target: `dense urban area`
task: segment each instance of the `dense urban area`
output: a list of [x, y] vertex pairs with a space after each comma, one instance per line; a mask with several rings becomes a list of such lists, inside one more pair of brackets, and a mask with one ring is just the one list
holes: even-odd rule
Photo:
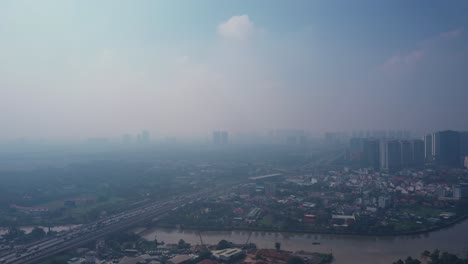
[[[1, 228], [0, 249], [0, 263], [128, 263], [207, 264], [222, 263], [331, 263], [334, 259], [332, 252], [290, 251], [281, 249], [281, 243], [272, 241], [270, 248], [260, 248], [249, 242], [238, 244], [224, 240], [212, 245], [203, 243], [201, 234], [199, 243], [190, 244], [181, 239], [174, 244], [145, 239], [134, 228], [148, 229], [152, 227], [197, 230], [230, 230], [383, 236], [425, 233], [455, 224], [468, 216], [468, 132], [440, 131], [426, 136], [422, 139], [411, 139], [408, 132], [358, 132], [351, 136], [340, 133], [327, 133], [324, 139], [314, 141], [301, 131], [277, 132], [273, 138], [277, 143], [249, 144], [234, 143], [227, 131], [215, 131], [212, 137], [212, 143], [191, 145], [169, 143], [161, 144], [150, 144], [149, 134], [143, 132], [133, 143], [126, 134], [120, 144], [113, 145], [104, 140], [93, 139], [81, 147], [89, 152], [71, 153], [59, 148], [56, 155], [65, 156], [71, 160], [56, 166], [44, 165], [29, 169], [17, 169], [13, 164], [32, 158], [19, 155], [10, 159], [10, 168], [1, 172], [4, 179], [0, 188], [0, 224]], [[426, 253], [425, 258], [449, 257], [449, 253]], [[418, 263], [418, 256], [395, 263]], [[49, 160], [55, 160], [54, 154], [50, 154]], [[320, 240], [311, 243], [320, 245]]]

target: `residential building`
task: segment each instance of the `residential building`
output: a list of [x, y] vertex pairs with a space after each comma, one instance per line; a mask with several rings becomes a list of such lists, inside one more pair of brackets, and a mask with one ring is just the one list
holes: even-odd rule
[[459, 184], [454, 186], [453, 189], [453, 198], [460, 199], [468, 198], [468, 183], [461, 183]]
[[223, 145], [228, 143], [228, 132], [226, 131], [214, 131], [213, 134], [213, 143], [217, 145]]
[[381, 170], [387, 171], [390, 172], [394, 172], [400, 169], [401, 167], [401, 145], [399, 141], [397, 140], [382, 140], [380, 143], [380, 166]]
[[380, 156], [379, 149], [379, 140], [373, 139], [369, 139], [365, 141], [364, 146], [364, 154], [365, 162], [366, 166], [367, 166], [375, 168], [379, 168], [379, 154]]
[[465, 132], [460, 132], [460, 155], [463, 157], [468, 156], [468, 132], [464, 131]]
[[432, 138], [432, 134], [427, 134], [424, 138], [424, 147], [425, 153], [424, 151], [425, 159], [428, 163], [429, 162], [433, 161], [433, 153], [432, 149], [433, 143]]
[[454, 167], [459, 167], [461, 163], [460, 156], [460, 133], [456, 131], [447, 130], [445, 131], [435, 132], [435, 136], [433, 139], [433, 150], [435, 162], [440, 165]]
[[390, 205], [391, 200], [390, 197], [386, 196], [379, 196], [378, 199], [378, 207], [381, 208], [385, 208], [390, 206]]
[[192, 256], [184, 254], [180, 255], [177, 255], [174, 257], [168, 260], [167, 261], [168, 264], [179, 264], [190, 263], [188, 262], [192, 261]]
[[227, 248], [229, 249], [218, 250], [214, 250], [211, 252], [213, 257], [219, 260], [225, 261], [227, 262], [232, 260], [240, 256], [244, 255], [244, 251], [242, 249], [238, 248]]
[[400, 143], [400, 149], [401, 153], [400, 158], [401, 156], [401, 164], [400, 164], [402, 168], [407, 168], [411, 166], [412, 160], [412, 155], [413, 157], [412, 150], [412, 144], [410, 141], [406, 140], [402, 140], [398, 142]]
[[413, 141], [412, 139], [412, 165], [417, 167], [424, 166], [425, 152], [424, 146], [425, 148], [425, 142], [422, 140], [418, 139], [414, 139]]

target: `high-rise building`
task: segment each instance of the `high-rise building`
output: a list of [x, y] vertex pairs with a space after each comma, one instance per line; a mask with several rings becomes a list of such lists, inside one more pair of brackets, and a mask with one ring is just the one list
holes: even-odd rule
[[464, 157], [467, 156], [468, 156], [468, 132], [464, 131], [465, 132], [460, 132], [460, 156]]
[[214, 131], [213, 134], [213, 143], [216, 144], [221, 144], [221, 135], [220, 131]]
[[122, 143], [126, 144], [130, 143], [132, 139], [131, 140], [131, 135], [129, 134], [124, 134], [122, 137]]
[[432, 133], [431, 138], [432, 142], [431, 146], [432, 156], [432, 161], [435, 161], [436, 151], [439, 147], [439, 134], [437, 133]]
[[353, 153], [360, 153], [364, 151], [364, 147], [365, 139], [363, 138], [351, 138], [350, 141], [350, 151]]
[[223, 145], [228, 143], [228, 132], [226, 131], [214, 131], [213, 134], [213, 143], [219, 145]]
[[433, 139], [433, 150], [435, 161], [437, 164], [445, 166], [458, 167], [461, 165], [460, 150], [460, 133], [456, 131], [446, 130], [447, 131], [442, 131], [434, 133], [435, 135]]
[[400, 140], [399, 143], [400, 143], [401, 157], [401, 164], [400, 164], [402, 168], [407, 168], [411, 166], [412, 164], [412, 155], [413, 157], [412, 150], [412, 144], [410, 141], [406, 140]]
[[228, 132], [226, 131], [222, 131], [221, 134], [221, 140], [222, 144], [227, 144], [228, 142]]
[[148, 131], [147, 130], [143, 130], [138, 136], [137, 134], [137, 143], [142, 144], [146, 144], [150, 143], [150, 135]]
[[414, 139], [413, 141], [412, 139], [412, 165], [418, 167], [422, 166], [424, 165], [425, 153], [425, 142], [422, 140], [418, 139]]
[[364, 142], [364, 159], [365, 165], [371, 167], [375, 168], [379, 168], [379, 162], [380, 164], [379, 156], [380, 158], [379, 145], [379, 140], [373, 139], [369, 139]]
[[354, 137], [350, 139], [349, 154], [349, 160], [353, 162], [359, 162], [361, 166], [362, 164], [363, 166], [364, 152], [364, 145], [366, 140], [367, 139]]
[[381, 170], [384, 170], [389, 172], [393, 172], [399, 170], [401, 167], [401, 145], [399, 141], [397, 140], [382, 140], [380, 143], [380, 166]]
[[468, 184], [466, 183], [460, 183], [460, 184], [453, 186], [453, 198], [460, 199], [468, 198]]
[[433, 161], [433, 157], [432, 144], [433, 146], [432, 138], [432, 134], [427, 134], [424, 138], [424, 150], [425, 160], [429, 162]]

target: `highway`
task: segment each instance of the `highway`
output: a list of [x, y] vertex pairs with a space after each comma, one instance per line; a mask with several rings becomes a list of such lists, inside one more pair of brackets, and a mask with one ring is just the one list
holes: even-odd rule
[[176, 210], [180, 207], [182, 207], [189, 203], [214, 195], [212, 191], [205, 191], [207, 190], [184, 196], [180, 196], [171, 200], [165, 200], [145, 205], [135, 209], [114, 215], [108, 217], [67, 231], [63, 231], [53, 237], [44, 239], [35, 243], [30, 244], [23, 248], [18, 248], [14, 251], [9, 252], [0, 257], [0, 264], [31, 264], [36, 263], [40, 260], [58, 253], [75, 248], [86, 243], [103, 237], [109, 234], [127, 229], [131, 227], [163, 216], [172, 210]]

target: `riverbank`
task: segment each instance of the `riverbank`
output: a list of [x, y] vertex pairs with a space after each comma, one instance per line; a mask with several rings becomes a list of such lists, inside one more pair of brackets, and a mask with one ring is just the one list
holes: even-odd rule
[[154, 225], [154, 227], [159, 228], [171, 228], [184, 230], [205, 231], [234, 231], [257, 232], [268, 232], [291, 233], [313, 234], [332, 235], [349, 235], [356, 236], [379, 237], [391, 237], [408, 236], [421, 235], [436, 231], [441, 230], [452, 227], [454, 225], [468, 219], [468, 214], [458, 217], [457, 217], [446, 223], [444, 225], [404, 232], [382, 233], [365, 233], [341, 231], [312, 230], [292, 229], [284, 229], [262, 228], [244, 228], [246, 227], [238, 228], [233, 227], [225, 228], [214, 228], [192, 227], [183, 227], [171, 225]]
[[425, 250], [437, 250], [451, 252], [464, 256], [468, 250], [468, 220], [464, 220], [449, 227], [418, 235], [386, 236], [370, 236], [354, 235], [299, 233], [270, 231], [243, 231], [239, 230], [227, 231], [209, 231], [167, 228], [152, 228], [138, 234], [149, 242], [155, 239], [169, 243], [177, 243], [181, 238], [192, 245], [201, 244], [214, 244], [223, 239], [238, 244], [254, 243], [260, 248], [274, 248], [275, 242], [281, 242], [281, 249], [292, 251], [302, 250], [326, 253], [332, 253], [335, 257], [335, 264], [356, 263], [365, 263], [384, 264], [393, 263], [395, 260], [409, 256], [418, 256]]

